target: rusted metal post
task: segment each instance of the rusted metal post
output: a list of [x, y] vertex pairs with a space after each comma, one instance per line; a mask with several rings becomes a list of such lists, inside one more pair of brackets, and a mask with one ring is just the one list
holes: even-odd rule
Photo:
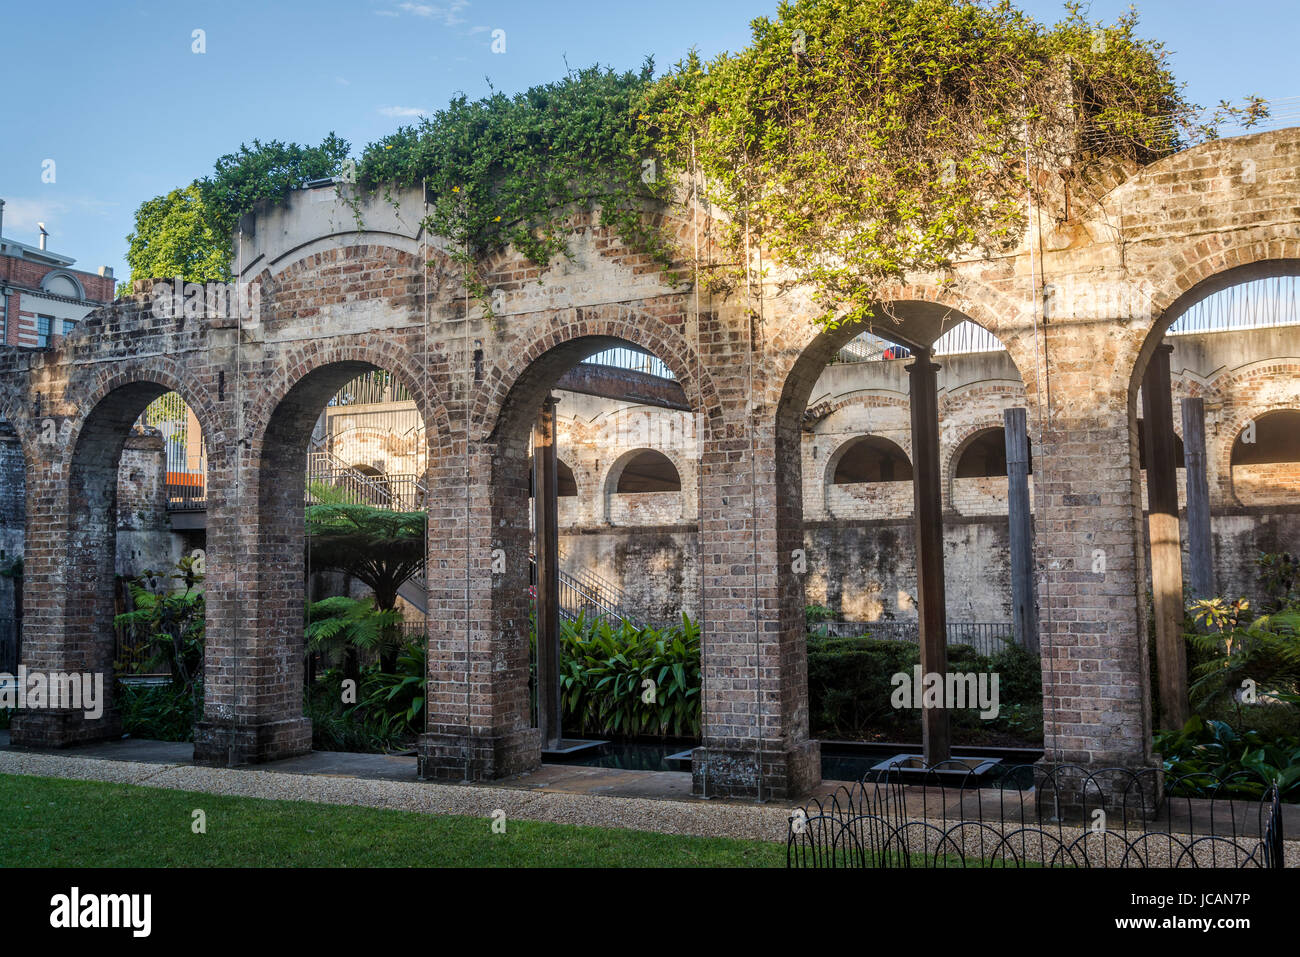
[[[914, 471], [914, 528], [916, 557], [918, 609], [922, 674], [947, 676], [945, 597], [937, 387], [938, 366], [932, 361], [931, 349], [919, 349], [914, 354], [914, 361], [906, 367], [910, 377], [911, 430]], [[949, 712], [944, 708], [922, 708], [922, 738], [924, 758], [928, 766], [950, 759], [951, 751]], [[914, 700], [921, 696], [922, 688], [913, 688]]]
[[559, 749], [562, 738], [562, 705], [560, 689], [559, 576], [557, 503], [558, 495], [558, 460], [556, 444], [555, 415], [557, 399], [549, 395], [543, 403], [534, 431], [534, 503], [537, 581], [536, 586], [536, 632], [538, 713], [543, 749]]
[[1150, 544], [1153, 609], [1155, 619], [1158, 678], [1160, 693], [1160, 728], [1180, 729], [1189, 718], [1185, 640], [1182, 632], [1183, 596], [1175, 450], [1170, 385], [1170, 356], [1174, 347], [1164, 344], [1157, 348], [1148, 365], [1142, 387], [1147, 464], [1148, 526]]

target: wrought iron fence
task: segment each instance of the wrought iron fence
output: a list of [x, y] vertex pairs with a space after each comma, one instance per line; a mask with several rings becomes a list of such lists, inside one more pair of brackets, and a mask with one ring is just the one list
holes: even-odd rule
[[364, 405], [411, 400], [411, 395], [406, 386], [388, 372], [376, 370], [362, 375], [344, 385], [328, 402], [328, 406]]
[[1222, 331], [1251, 329], [1300, 324], [1300, 302], [1297, 298], [1297, 276], [1277, 276], [1237, 284], [1206, 297], [1193, 305], [1173, 323], [1167, 334], [1175, 336]]
[[[919, 621], [889, 621], [865, 622], [825, 621], [811, 625], [808, 632], [815, 637], [855, 637], [864, 636], [889, 640], [919, 642]], [[1006, 642], [1013, 640], [1014, 629], [1012, 623], [998, 622], [947, 622], [947, 644], [952, 645], [963, 644], [972, 646], [982, 654], [991, 655], [1001, 650]]]
[[15, 674], [21, 658], [21, 649], [20, 622], [13, 618], [0, 618], [0, 673]]
[[787, 867], [903, 867], [1230, 867], [1286, 867], [1282, 806], [1278, 786], [1249, 771], [1221, 778], [1203, 774], [1167, 779], [1160, 769], [1089, 769], [1073, 765], [1022, 765], [1003, 768], [984, 759], [961, 759], [915, 769], [901, 762], [869, 774], [863, 781], [797, 809], [788, 820]]
[[628, 348], [618, 347], [601, 352], [582, 361], [587, 364], [600, 365], [640, 372], [666, 379], [676, 379], [674, 375], [664, 362], [652, 354]]

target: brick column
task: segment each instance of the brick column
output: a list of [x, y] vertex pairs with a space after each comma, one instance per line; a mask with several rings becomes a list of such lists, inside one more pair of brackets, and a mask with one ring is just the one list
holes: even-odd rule
[[91, 455], [85, 455], [73, 466], [71, 477], [64, 474], [64, 416], [54, 416], [50, 443], [36, 443], [41, 459], [27, 475], [24, 569], [24, 613], [21, 663], [32, 673], [90, 673], [102, 677], [103, 714], [97, 719], [88, 718], [83, 710], [18, 710], [11, 723], [11, 743], [17, 746], [50, 748], [121, 736], [120, 714], [114, 701], [114, 573], [117, 512], [117, 465], [126, 436], [125, 430], [102, 434]]
[[528, 477], [527, 453], [500, 456], [494, 443], [473, 443], [466, 458], [464, 431], [440, 438], [439, 446], [430, 448], [428, 551], [429, 676], [426, 703], [427, 731], [419, 740], [419, 773], [422, 779], [454, 781], [495, 779], [540, 766], [540, 733], [530, 726], [528, 683], [529, 570]]
[[1043, 679], [1046, 760], [1097, 766], [1149, 767], [1151, 725], [1147, 645], [1141, 610], [1144, 578], [1139, 475], [1136, 460], [1136, 438], [1129, 414], [1129, 378], [1136, 350], [1121, 349], [1112, 332], [1096, 324], [1057, 322], [1046, 326], [1049, 365], [1044, 379], [1052, 394], [1050, 410], [1043, 395], [1032, 395], [1031, 428], [1044, 431], [1035, 456], [1036, 557], [1044, 578], [1039, 592]]
[[244, 485], [236, 497], [232, 471], [209, 464], [207, 550], [207, 614], [204, 717], [195, 728], [195, 763], [213, 766], [233, 766], [277, 760], [311, 752], [311, 723], [304, 715], [304, 502], [305, 446], [299, 454], [286, 446], [257, 475], [252, 455], [243, 455]]
[[819, 743], [809, 739], [806, 642], [802, 600], [802, 569], [795, 568], [795, 551], [804, 547], [799, 487], [778, 489], [778, 483], [801, 483], [800, 454], [797, 416], [782, 435], [780, 479], [775, 410], [759, 407], [751, 418], [742, 362], [734, 359], [724, 367], [740, 370], [725, 402], [726, 422], [706, 425], [701, 436], [701, 505], [699, 557], [703, 580], [701, 619], [704, 684], [702, 746], [693, 753], [693, 792], [706, 796], [790, 800], [808, 793], [821, 781]]

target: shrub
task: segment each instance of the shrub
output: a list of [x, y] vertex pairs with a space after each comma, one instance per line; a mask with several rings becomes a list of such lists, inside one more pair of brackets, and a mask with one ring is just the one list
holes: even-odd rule
[[175, 742], [192, 742], [194, 724], [202, 717], [203, 699], [201, 685], [196, 691], [175, 685], [155, 686], [132, 686], [119, 683], [117, 691], [117, 702], [121, 712], [123, 731], [133, 737], [152, 740]]
[[624, 735], [697, 736], [700, 732], [700, 643], [698, 626], [683, 614], [682, 623], [662, 630], [647, 627], [639, 629], [625, 622], [616, 630], [605, 619], [589, 619], [580, 615], [576, 621], [564, 621], [561, 630], [561, 689], [566, 725], [578, 728], [581, 733]]
[[1269, 784], [1277, 784], [1284, 798], [1300, 802], [1300, 737], [1282, 734], [1269, 736], [1255, 730], [1238, 732], [1227, 723], [1193, 716], [1181, 730], [1157, 731], [1154, 737], [1154, 748], [1163, 755], [1165, 771], [1172, 776], [1207, 775], [1205, 782], [1187, 781], [1179, 793], [1209, 793], [1214, 789], [1213, 781], [1248, 772], [1225, 786], [1222, 793], [1260, 798]]
[[[866, 636], [854, 638], [808, 638], [808, 682], [811, 733], [817, 737], [857, 739], [882, 736], [916, 736], [920, 708], [896, 710], [891, 703], [894, 674], [911, 672], [920, 662], [920, 647], [913, 642], [877, 639]], [[1038, 657], [1009, 641], [993, 656], [984, 656], [968, 645], [951, 645], [948, 649], [948, 671], [999, 675], [999, 716], [994, 720], [981, 719], [977, 709], [953, 710], [952, 725], [957, 728], [1001, 730], [1032, 740], [1042, 740], [1041, 667]]]

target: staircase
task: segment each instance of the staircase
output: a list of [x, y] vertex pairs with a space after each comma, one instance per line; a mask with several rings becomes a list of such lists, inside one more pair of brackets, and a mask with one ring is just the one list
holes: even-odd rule
[[[585, 570], [575, 575], [567, 573], [561, 569], [559, 573], [559, 611], [561, 618], [572, 621], [584, 614], [587, 618], [600, 617], [609, 621], [614, 628], [626, 623], [637, 628], [645, 627], [647, 619], [641, 613], [628, 610], [635, 606], [628, 595], [616, 586]], [[426, 580], [421, 572], [407, 580], [398, 591], [399, 596], [423, 613], [427, 613]], [[534, 556], [530, 556], [530, 582], [536, 584], [536, 564]]]

